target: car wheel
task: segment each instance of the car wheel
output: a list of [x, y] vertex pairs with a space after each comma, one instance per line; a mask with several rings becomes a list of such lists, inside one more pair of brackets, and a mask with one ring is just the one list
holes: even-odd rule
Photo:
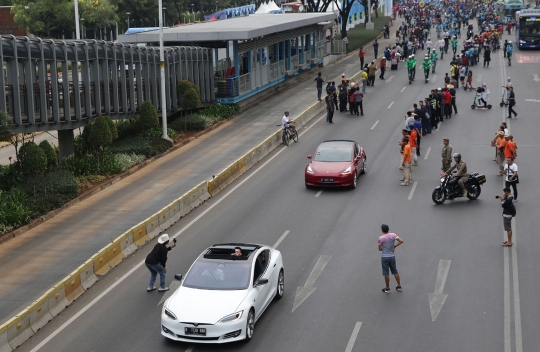
[[310, 189], [313, 187], [311, 186], [306, 183], [305, 184], [306, 189]]
[[354, 171], [353, 176], [353, 182], [351, 186], [351, 189], [356, 189], [357, 185], [357, 178], [356, 171]]
[[253, 338], [255, 322], [254, 311], [252, 307], [249, 312], [246, 321], [246, 334], [245, 341], [249, 341]]
[[284, 294], [284, 273], [283, 269], [281, 269], [278, 278], [277, 289], [275, 299], [278, 300], [282, 298]]

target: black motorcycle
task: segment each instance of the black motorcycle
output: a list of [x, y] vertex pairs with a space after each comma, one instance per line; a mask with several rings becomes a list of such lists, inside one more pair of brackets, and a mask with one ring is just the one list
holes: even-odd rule
[[[440, 186], [435, 188], [432, 194], [432, 200], [437, 204], [443, 204], [447, 199], [450, 200], [457, 198], [463, 197], [463, 193], [457, 182], [459, 178], [452, 175], [447, 175], [441, 172]], [[467, 198], [471, 200], [477, 199], [481, 193], [481, 185], [486, 182], [486, 177], [482, 174], [474, 173], [470, 174], [467, 182], [464, 183], [467, 191]]]

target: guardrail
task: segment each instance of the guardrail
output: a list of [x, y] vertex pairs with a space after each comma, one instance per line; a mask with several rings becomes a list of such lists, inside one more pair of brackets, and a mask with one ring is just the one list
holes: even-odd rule
[[[0, 326], [0, 352], [11, 352], [27, 340], [70, 305], [87, 290], [98, 281], [99, 277], [104, 275], [143, 245], [164, 231], [201, 204], [221, 191], [234, 181], [281, 144], [281, 128], [226, 168], [210, 181], [204, 181], [156, 213], [119, 236], [49, 290], [18, 314]], [[310, 120], [325, 109], [325, 103], [317, 102], [307, 109], [294, 119], [298, 130], [305, 126]]]

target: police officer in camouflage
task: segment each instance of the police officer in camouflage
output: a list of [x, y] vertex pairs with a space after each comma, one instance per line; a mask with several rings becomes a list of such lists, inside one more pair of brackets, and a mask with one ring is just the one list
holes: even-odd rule
[[450, 168], [452, 159], [452, 147], [449, 143], [449, 139], [444, 137], [443, 142], [444, 146], [443, 146], [441, 154], [442, 160], [442, 171], [445, 172]]

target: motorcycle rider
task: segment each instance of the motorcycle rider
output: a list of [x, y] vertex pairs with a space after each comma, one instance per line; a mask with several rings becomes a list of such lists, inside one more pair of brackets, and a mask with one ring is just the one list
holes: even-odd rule
[[461, 153], [454, 153], [453, 156], [455, 164], [451, 167], [445, 172], [446, 175], [450, 175], [454, 169], [457, 169], [457, 173], [453, 177], [459, 177], [458, 181], [458, 185], [459, 185], [463, 193], [463, 197], [466, 197], [468, 193], [465, 187], [465, 182], [467, 182], [469, 178], [469, 175], [467, 171], [467, 167], [465, 162], [461, 160]]

